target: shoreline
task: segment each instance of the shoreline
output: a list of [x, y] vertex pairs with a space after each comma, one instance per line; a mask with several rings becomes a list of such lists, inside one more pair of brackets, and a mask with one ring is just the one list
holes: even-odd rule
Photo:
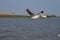
[[[0, 15], [0, 18], [30, 18], [32, 16], [20, 15]], [[58, 17], [46, 17], [49, 18], [60, 18], [60, 16], [56, 16]], [[39, 17], [42, 18], [44, 17]]]

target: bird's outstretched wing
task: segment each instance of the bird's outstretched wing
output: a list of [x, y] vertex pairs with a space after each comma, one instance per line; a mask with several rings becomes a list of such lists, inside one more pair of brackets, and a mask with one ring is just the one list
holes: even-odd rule
[[25, 10], [32, 16], [35, 16], [34, 13], [33, 13], [28, 9]]
[[44, 11], [40, 11], [42, 12], [38, 13], [39, 16], [40, 13], [44, 13]]

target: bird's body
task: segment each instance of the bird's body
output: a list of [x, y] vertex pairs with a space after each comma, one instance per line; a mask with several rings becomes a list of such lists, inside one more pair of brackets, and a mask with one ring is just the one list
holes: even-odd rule
[[36, 19], [40, 17], [40, 15], [36, 15], [32, 17], [30, 18], [32, 19]]

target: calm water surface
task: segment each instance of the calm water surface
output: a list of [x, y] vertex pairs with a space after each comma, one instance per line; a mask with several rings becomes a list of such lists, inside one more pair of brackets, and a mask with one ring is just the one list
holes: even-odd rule
[[30, 19], [26, 18], [0, 18], [0, 40], [60, 40], [60, 37], [58, 37], [58, 34], [60, 34], [60, 18], [42, 18], [31, 21]]

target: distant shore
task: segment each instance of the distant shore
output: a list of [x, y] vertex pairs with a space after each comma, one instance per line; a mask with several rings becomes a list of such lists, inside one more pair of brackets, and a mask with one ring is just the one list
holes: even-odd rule
[[30, 16], [20, 15], [0, 15], [0, 18], [30, 18]]
[[[30, 18], [32, 16], [20, 15], [0, 15], [0, 18]], [[49, 18], [60, 18], [60, 16], [56, 16], [58, 17], [46, 17]]]

